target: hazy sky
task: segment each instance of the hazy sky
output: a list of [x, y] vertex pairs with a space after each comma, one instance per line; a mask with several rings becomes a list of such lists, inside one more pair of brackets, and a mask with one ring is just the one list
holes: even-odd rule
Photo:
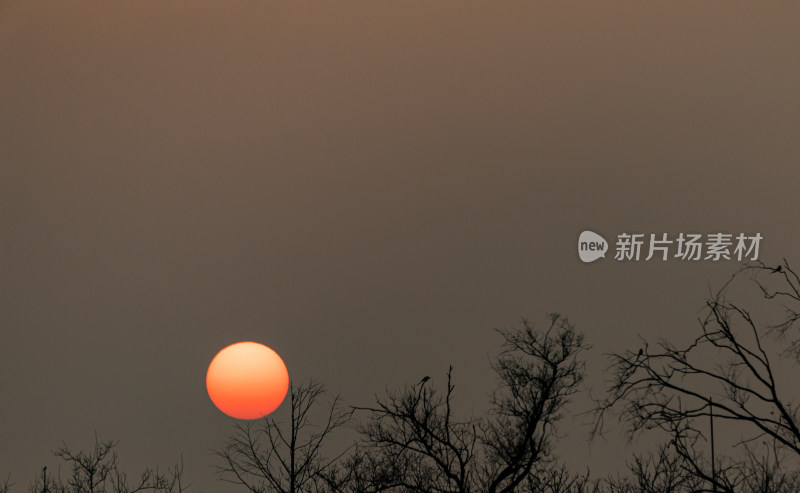
[[[78, 1], [4, 0], [0, 4], [0, 477], [9, 471], [21, 492], [62, 440], [79, 448], [90, 444], [95, 431], [103, 438], [119, 438], [121, 462], [133, 473], [145, 464], [168, 465], [182, 454], [195, 491], [228, 491], [213, 482], [211, 450], [221, 445], [234, 423], [214, 408], [205, 391], [205, 368], [219, 348], [244, 339], [260, 341], [282, 354], [294, 382], [317, 377], [351, 404], [369, 404], [376, 393], [431, 374], [435, 384], [454, 364], [458, 402], [464, 411], [479, 411], [493, 382], [487, 357], [500, 343], [492, 328], [514, 326], [522, 316], [541, 321], [550, 310], [568, 315], [594, 344], [589, 366], [595, 378], [603, 367], [602, 352], [638, 345], [636, 337], [691, 334], [705, 295], [731, 273], [736, 263], [578, 261], [575, 241], [584, 228], [612, 237], [621, 232], [761, 232], [761, 260], [799, 259], [797, 213], [800, 145], [800, 6], [795, 2], [296, 2], [196, 0]], [[587, 452], [577, 427], [561, 451], [575, 466], [617, 467], [599, 445]]]

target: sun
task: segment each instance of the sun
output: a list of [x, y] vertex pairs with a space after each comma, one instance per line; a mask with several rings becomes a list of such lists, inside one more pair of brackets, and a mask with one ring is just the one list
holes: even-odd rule
[[277, 409], [286, 396], [289, 386], [289, 377], [287, 368], [280, 356], [273, 350], [265, 345], [254, 342], [239, 342], [226, 347], [217, 353], [209, 365], [206, 377], [206, 384], [209, 397], [218, 409], [229, 416], [239, 419], [248, 420], [262, 418]]

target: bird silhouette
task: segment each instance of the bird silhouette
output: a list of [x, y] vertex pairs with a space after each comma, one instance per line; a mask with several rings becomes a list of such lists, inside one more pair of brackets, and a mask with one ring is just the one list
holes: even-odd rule
[[777, 273], [781, 272], [783, 266], [779, 265], [777, 267], [772, 269], [772, 273]]
[[421, 385], [425, 383], [429, 380], [430, 380], [430, 376], [426, 376], [421, 379], [421, 381], [417, 384], [420, 385]]

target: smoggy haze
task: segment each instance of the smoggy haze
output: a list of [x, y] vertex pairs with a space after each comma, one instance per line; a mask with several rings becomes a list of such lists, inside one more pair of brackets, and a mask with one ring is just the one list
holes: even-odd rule
[[[226, 491], [213, 482], [211, 449], [221, 445], [233, 423], [212, 406], [204, 387], [205, 368], [219, 348], [242, 339], [263, 342], [281, 353], [294, 381], [317, 376], [349, 403], [364, 404], [386, 388], [431, 375], [440, 382], [450, 363], [454, 365], [459, 402], [466, 412], [479, 409], [493, 382], [487, 358], [500, 344], [492, 329], [557, 310], [570, 317], [594, 344], [589, 369], [600, 374], [603, 352], [637, 344], [635, 337], [691, 333], [704, 296], [730, 274], [736, 263], [578, 261], [575, 243], [580, 232], [760, 232], [762, 260], [800, 262], [796, 208], [800, 118], [800, 8], [796, 3], [750, 4], [723, 2], [349, 2], [311, 3], [255, 1], [0, 1], [0, 477], [11, 471], [20, 492], [62, 441], [86, 447], [96, 430], [102, 438], [119, 438], [121, 462], [133, 473], [146, 463], [168, 465], [182, 454], [195, 491]], [[582, 444], [582, 432], [574, 431], [561, 450], [575, 467], [617, 468], [622, 463]]]

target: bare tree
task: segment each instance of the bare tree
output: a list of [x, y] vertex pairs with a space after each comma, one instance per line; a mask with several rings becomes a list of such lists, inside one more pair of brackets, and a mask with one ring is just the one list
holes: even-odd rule
[[[370, 421], [360, 428], [367, 443], [366, 452], [370, 459], [363, 475], [376, 491], [397, 488], [413, 491], [469, 491], [476, 475], [474, 459], [479, 438], [478, 423], [455, 420], [451, 406], [453, 389], [451, 367], [447, 377], [447, 389], [443, 396], [430, 386], [428, 380], [399, 391], [389, 391], [387, 397], [378, 401], [377, 407], [356, 408], [370, 412]], [[377, 477], [369, 478], [373, 470]]]
[[601, 491], [609, 493], [686, 493], [702, 491], [703, 483], [687, 466], [683, 458], [673, 450], [670, 443], [659, 445], [656, 449], [640, 454], [636, 454], [627, 466], [627, 474], [607, 478], [599, 482], [602, 486]]
[[[343, 489], [351, 478], [339, 463], [347, 450], [328, 458], [325, 452], [325, 443], [332, 433], [347, 424], [353, 412], [340, 407], [338, 395], [325, 405], [320, 401], [326, 389], [320, 382], [312, 381], [298, 386], [291, 385], [289, 393], [290, 416], [288, 423], [282, 423], [272, 417], [242, 425], [237, 423], [234, 432], [217, 455], [222, 459], [223, 465], [217, 467], [221, 480], [242, 485], [253, 493], [280, 492], [336, 491]], [[322, 407], [320, 422], [314, 421], [316, 409]]]
[[800, 473], [794, 464], [788, 464], [786, 450], [774, 443], [770, 446], [764, 441], [757, 448], [751, 443], [742, 443], [743, 453], [738, 456], [721, 457], [717, 462], [714, 480], [706, 475], [704, 468], [711, 467], [706, 459], [693, 448], [687, 449], [680, 443], [671, 442], [660, 446], [657, 451], [637, 456], [629, 466], [629, 474], [622, 478], [610, 478], [604, 481], [604, 491], [611, 493], [693, 493], [710, 491], [724, 493], [795, 493], [800, 490]]
[[726, 485], [728, 490], [758, 493], [795, 493], [800, 491], [800, 471], [796, 467], [796, 463], [787, 463], [787, 456], [785, 448], [778, 446], [773, 441], [772, 446], [761, 447], [757, 450], [749, 445], [745, 445], [745, 458], [736, 464], [735, 474], [726, 475], [723, 480], [735, 479]]
[[70, 472], [69, 478], [64, 480], [58, 475], [48, 474], [46, 466], [42, 469], [42, 473], [33, 480], [29, 487], [30, 493], [133, 493], [147, 491], [159, 493], [180, 493], [184, 491], [182, 462], [177, 464], [166, 473], [162, 473], [157, 469], [146, 468], [135, 481], [129, 481], [126, 473], [120, 469], [117, 455], [114, 449], [118, 442], [114, 441], [100, 441], [97, 437], [91, 451], [74, 451], [64, 443], [54, 454], [67, 464]]
[[592, 480], [588, 471], [584, 474], [572, 472], [565, 464], [544, 463], [537, 466], [535, 471], [531, 473], [523, 484], [516, 491], [523, 493], [603, 493], [602, 483], [596, 480]]
[[[438, 392], [426, 377], [417, 385], [389, 392], [372, 407], [356, 408], [369, 413], [369, 421], [361, 427], [367, 453], [371, 458], [368, 471], [376, 472], [377, 480], [365, 483], [373, 487], [367, 491], [465, 492], [560, 491], [541, 488], [546, 472], [558, 468], [550, 449], [563, 408], [578, 390], [584, 374], [584, 365], [579, 355], [587, 348], [583, 338], [566, 319], [557, 314], [552, 314], [547, 329], [540, 331], [524, 320], [522, 329], [498, 331], [503, 338], [502, 350], [492, 366], [498, 377], [498, 389], [491, 395], [490, 412], [481, 419], [457, 419], [453, 409], [453, 367], [447, 372], [447, 384], [443, 393]], [[556, 484], [557, 476], [550, 476], [550, 484]], [[565, 485], [570, 482], [564, 476], [560, 481]]]
[[[793, 474], [784, 474], [782, 467], [788, 460], [796, 470], [800, 456], [800, 433], [797, 404], [778, 377], [778, 367], [787, 361], [797, 363], [800, 352], [800, 335], [796, 328], [800, 315], [800, 279], [784, 259], [783, 265], [774, 268], [761, 264], [748, 265], [740, 270], [706, 303], [705, 316], [700, 319], [700, 334], [681, 347], [665, 340], [653, 345], [644, 340], [641, 348], [612, 355], [611, 373], [613, 377], [606, 397], [598, 402], [595, 432], [602, 433], [606, 416], [613, 411], [628, 429], [631, 438], [644, 430], [655, 429], [666, 431], [670, 437], [670, 450], [683, 469], [703, 482], [705, 490], [691, 489], [686, 491], [788, 491], [779, 489], [765, 489], [767, 484], [797, 484]], [[754, 283], [768, 306], [757, 314], [730, 299], [731, 286], [741, 287], [739, 280]], [[713, 424], [716, 420], [719, 426], [732, 425], [741, 434], [734, 451], [709, 458], [707, 450], [713, 450]], [[768, 321], [770, 307], [777, 304], [780, 311], [778, 322]]]

